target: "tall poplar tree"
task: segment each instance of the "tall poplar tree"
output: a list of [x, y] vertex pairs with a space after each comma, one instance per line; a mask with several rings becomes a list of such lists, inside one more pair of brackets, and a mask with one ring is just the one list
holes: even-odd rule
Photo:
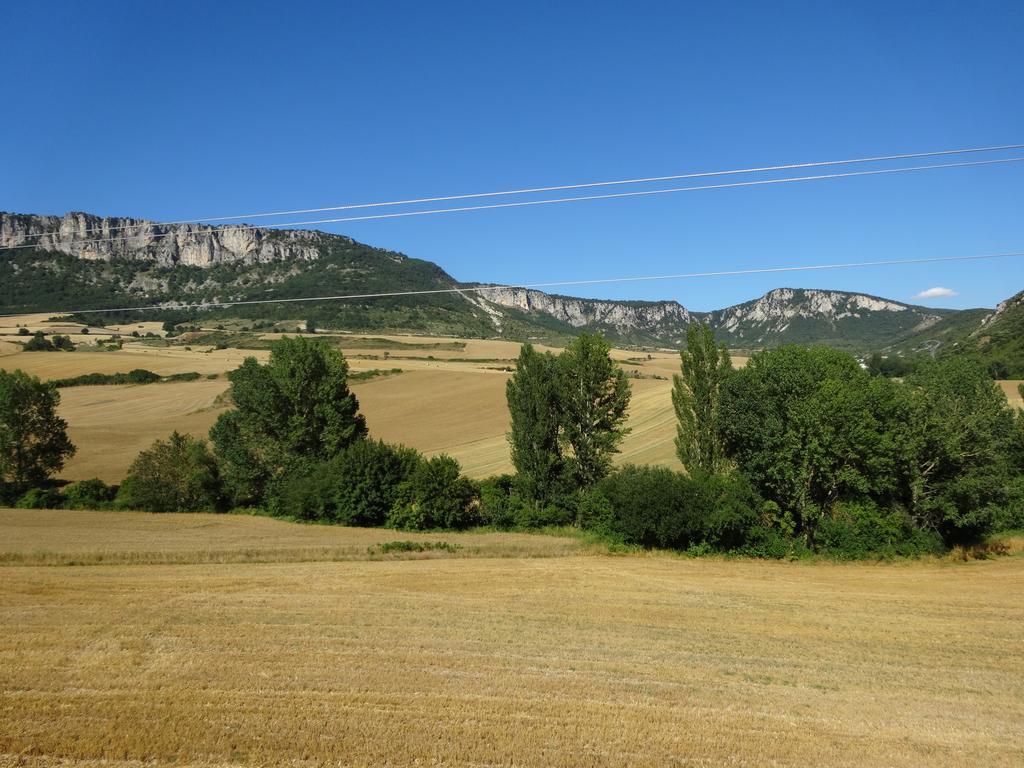
[[611, 459], [625, 435], [630, 431], [624, 424], [631, 395], [631, 390], [625, 374], [610, 356], [610, 346], [601, 334], [584, 333], [577, 337], [558, 358], [558, 373], [563, 445], [571, 449], [573, 473], [579, 486], [586, 489], [608, 474], [611, 468]]
[[681, 372], [674, 376], [672, 400], [677, 419], [677, 435], [675, 441], [677, 455], [688, 472], [717, 473], [726, 467], [726, 459], [718, 431], [720, 392], [721, 385], [732, 370], [732, 364], [726, 345], [717, 345], [710, 327], [705, 324], [691, 324], [687, 331], [687, 350], [680, 350]]
[[519, 493], [527, 499], [545, 503], [557, 493], [563, 478], [565, 466], [560, 445], [560, 420], [557, 369], [557, 359], [549, 353], [539, 353], [529, 344], [524, 344], [517, 359], [516, 370], [506, 387], [506, 396], [511, 419], [511, 429], [507, 436], [511, 450], [511, 459], [517, 473], [516, 483]]

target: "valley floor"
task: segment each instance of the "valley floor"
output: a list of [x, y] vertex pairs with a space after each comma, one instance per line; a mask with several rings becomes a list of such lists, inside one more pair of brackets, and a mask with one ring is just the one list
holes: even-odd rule
[[[1024, 556], [967, 563], [936, 562], [842, 565], [600, 555], [571, 538], [502, 534], [415, 534], [295, 525], [260, 518], [0, 510], [0, 765], [539, 765], [804, 765], [897, 766], [1020, 765], [1024, 760], [1024, 653], [1022, 648]], [[463, 548], [394, 560], [371, 553], [392, 539], [443, 540]]]

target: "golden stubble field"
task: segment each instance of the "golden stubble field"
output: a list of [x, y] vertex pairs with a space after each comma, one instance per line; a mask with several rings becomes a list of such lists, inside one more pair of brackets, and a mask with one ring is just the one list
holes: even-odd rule
[[[374, 437], [408, 445], [431, 455], [444, 452], [458, 459], [466, 473], [477, 478], [512, 470], [506, 436], [509, 425], [504, 389], [520, 345], [510, 341], [411, 336], [370, 336], [344, 335], [339, 342], [354, 372], [401, 367], [403, 374], [351, 383]], [[203, 437], [226, 406], [219, 397], [230, 386], [224, 374], [238, 367], [247, 355], [265, 361], [268, 352], [195, 346], [156, 347], [129, 341], [118, 351], [79, 350], [73, 353], [24, 353], [13, 342], [0, 340], [0, 369], [19, 368], [48, 380], [90, 373], [116, 373], [142, 367], [162, 375], [195, 371], [205, 376], [199, 381], [153, 385], [76, 387], [61, 390], [61, 414], [69, 424], [69, 434], [79, 451], [67, 464], [61, 477], [70, 480], [98, 477], [109, 482], [119, 482], [137, 453], [175, 430]], [[671, 376], [679, 370], [678, 353], [666, 351], [641, 352], [617, 349], [612, 354], [624, 368], [646, 377], [631, 380], [633, 395], [628, 422], [632, 431], [625, 439], [616, 461], [678, 466], [674, 450], [675, 419], [670, 400]], [[1012, 405], [1022, 407], [1016, 381], [1000, 382]], [[26, 316], [18, 320], [31, 327], [44, 327], [45, 316]], [[747, 358], [736, 357], [734, 363], [744, 365]], [[264, 334], [271, 340], [281, 334]]]
[[[520, 345], [509, 341], [397, 336], [369, 337], [355, 336], [340, 341], [353, 371], [402, 368], [403, 374], [351, 383], [374, 437], [408, 445], [431, 455], [444, 452], [458, 459], [467, 473], [475, 478], [512, 470], [505, 436], [509, 425], [504, 389]], [[249, 355], [265, 361], [268, 352], [202, 347], [156, 347], [128, 341], [122, 350], [24, 353], [18, 348], [0, 349], [0, 368], [19, 368], [48, 380], [90, 373], [115, 373], [143, 367], [161, 375], [194, 371], [204, 375], [219, 374], [217, 379], [154, 385], [93, 386], [61, 389], [61, 414], [69, 424], [69, 434], [79, 451], [67, 464], [62, 476], [69, 480], [97, 477], [109, 482], [119, 482], [137, 453], [176, 430], [204, 437], [225, 406], [219, 396], [230, 386], [224, 374], [236, 368]], [[671, 376], [678, 368], [677, 353], [613, 350], [623, 367], [648, 377], [631, 380], [634, 394], [629, 417], [632, 432], [625, 440], [618, 461], [675, 465], [674, 445], [675, 423], [670, 401]], [[374, 347], [372, 338], [400, 344], [454, 346], [446, 349]], [[25, 319], [38, 325], [39, 316]]]
[[[1024, 763], [1024, 652], [1022, 644], [1024, 557], [956, 564], [839, 565], [600, 555], [569, 544], [543, 557], [245, 563], [205, 563], [197, 543], [213, 551], [306, 548], [312, 536], [329, 536], [332, 546], [366, 547], [368, 540], [407, 534], [300, 526], [248, 518], [100, 513], [0, 512], [0, 556], [60, 551], [137, 553], [119, 565], [80, 566], [7, 564], [0, 571], [0, 764], [81, 766], [192, 765], [408, 765], [659, 766], [665, 765], [1014, 766]], [[141, 564], [140, 547], [181, 554], [176, 564]]]

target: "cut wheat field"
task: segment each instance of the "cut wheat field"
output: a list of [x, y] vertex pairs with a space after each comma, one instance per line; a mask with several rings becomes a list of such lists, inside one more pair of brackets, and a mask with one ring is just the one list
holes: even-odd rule
[[[475, 478], [512, 470], [506, 438], [509, 422], [504, 390], [520, 344], [508, 341], [409, 336], [350, 336], [334, 337], [356, 372], [400, 367], [402, 374], [351, 383], [374, 437], [404, 444], [432, 455], [447, 453], [458, 459], [466, 473]], [[0, 350], [0, 369], [21, 369], [47, 380], [93, 373], [117, 373], [142, 368], [164, 375], [194, 371], [204, 375], [218, 374], [218, 379], [147, 385], [89, 386], [62, 389], [60, 412], [79, 451], [67, 464], [61, 476], [68, 481], [97, 477], [109, 482], [120, 482], [137, 453], [175, 430], [204, 437], [220, 413], [228, 407], [221, 396], [230, 387], [225, 375], [250, 355], [265, 361], [268, 352], [204, 347], [159, 347], [131, 341], [118, 351], [28, 352]], [[632, 431], [626, 438], [617, 461], [674, 465], [675, 423], [670, 401], [671, 375], [678, 367], [678, 354], [664, 351], [647, 353], [617, 349], [612, 352], [625, 369], [647, 377], [631, 380], [634, 393], [628, 424]], [[22, 318], [37, 324], [40, 317]]]
[[[500, 558], [448, 554], [436, 559], [299, 562], [205, 562], [197, 552], [268, 552], [322, 545], [362, 550], [402, 533], [305, 526], [241, 517], [0, 511], [0, 591], [0, 764], [37, 766], [412, 765], [650, 766], [670, 765], [1015, 766], [1024, 762], [1024, 652], [1022, 648], [1024, 557], [955, 564], [837, 565], [600, 555], [558, 537], [487, 534], [490, 547], [505, 536], [520, 553], [564, 556]], [[13, 554], [126, 552], [121, 564], [68, 566], [46, 557], [14, 564]], [[181, 555], [178, 564], [147, 564], [142, 551]], [[479, 534], [444, 534], [452, 543], [482, 541]]]

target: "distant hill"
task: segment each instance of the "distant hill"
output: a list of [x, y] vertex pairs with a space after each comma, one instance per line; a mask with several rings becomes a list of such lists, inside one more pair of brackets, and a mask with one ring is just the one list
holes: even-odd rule
[[[708, 322], [720, 338], [736, 348], [751, 349], [788, 343], [825, 344], [857, 352], [885, 349], [891, 354], [922, 355], [948, 344], [966, 345], [984, 310], [937, 310], [862, 294], [826, 290], [779, 288], [751, 301], [708, 313], [692, 312], [675, 301], [608, 301], [549, 294], [538, 290], [458, 282], [436, 264], [366, 245], [344, 236], [312, 231], [162, 223], [70, 213], [62, 217], [0, 213], [0, 243], [27, 247], [0, 250], [0, 310], [4, 313], [125, 307], [124, 318], [140, 316], [128, 308], [161, 304], [164, 318], [195, 317], [197, 310], [183, 308], [187, 303], [238, 302], [231, 307], [204, 310], [203, 317], [236, 317], [269, 320], [312, 320], [321, 326], [355, 331], [400, 332], [558, 341], [586, 330], [600, 330], [621, 345], [678, 347], [692, 321]], [[419, 290], [420, 295], [317, 302], [288, 302], [312, 296], [390, 293]], [[1002, 340], [1003, 319], [992, 320], [998, 333], [985, 336], [1000, 349], [1014, 342]], [[244, 304], [271, 299], [274, 303]]]

